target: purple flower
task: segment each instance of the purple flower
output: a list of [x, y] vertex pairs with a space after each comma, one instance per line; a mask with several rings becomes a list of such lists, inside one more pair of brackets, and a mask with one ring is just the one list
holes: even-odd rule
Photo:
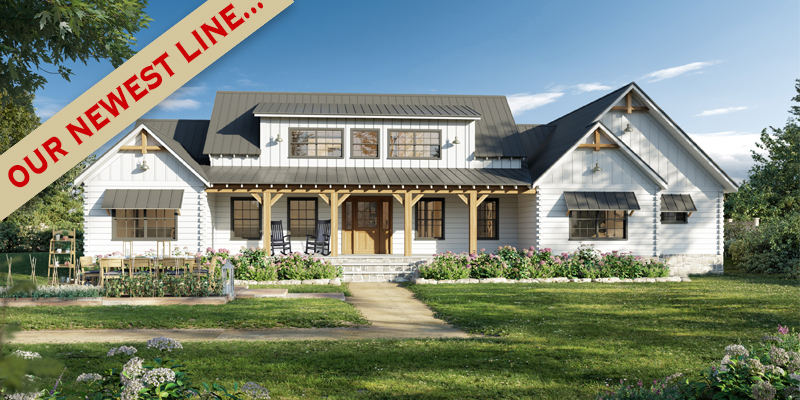
[[538, 263], [543, 266], [544, 265], [547, 263], [543, 260]]
[[480, 251], [482, 253], [486, 252], [485, 251], [485, 248], [481, 248]]
[[781, 334], [787, 334], [789, 333], [789, 329], [788, 326], [783, 327], [785, 326], [778, 325], [778, 333]]

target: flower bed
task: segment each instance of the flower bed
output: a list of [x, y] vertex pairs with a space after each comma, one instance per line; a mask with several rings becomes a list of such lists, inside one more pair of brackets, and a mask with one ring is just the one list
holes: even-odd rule
[[800, 333], [789, 332], [788, 328], [779, 326], [777, 335], [767, 335], [762, 337], [760, 345], [749, 348], [736, 344], [729, 345], [724, 350], [725, 354], [718, 365], [712, 366], [701, 375], [701, 379], [697, 381], [690, 380], [679, 373], [645, 386], [641, 380], [636, 384], [626, 385], [622, 380], [620, 385], [597, 397], [602, 400], [645, 399], [743, 399], [750, 398], [760, 400], [787, 399], [800, 399]]
[[231, 255], [229, 250], [225, 249], [215, 250], [208, 248], [205, 255], [200, 256], [201, 263], [208, 267], [223, 266], [229, 259], [234, 266], [234, 275], [237, 280], [248, 281], [308, 280], [315, 279], [333, 279], [342, 277], [342, 268], [318, 257], [296, 253], [271, 257], [263, 248], [246, 248], [242, 247], [238, 254]]
[[80, 298], [97, 298], [102, 296], [102, 288], [91, 286], [69, 285], [62, 285], [58, 286], [40, 286], [36, 287], [32, 286], [30, 288], [20, 287], [10, 290], [10, 287], [0, 287], [0, 298], [29, 298], [34, 300], [47, 299], [74, 300]]
[[478, 254], [452, 253], [435, 254], [433, 260], [420, 266], [420, 277], [439, 281], [444, 280], [503, 278], [512, 280], [557, 278], [578, 279], [595, 279], [615, 277], [621, 279], [650, 278], [667, 277], [670, 269], [663, 263], [644, 260], [640, 257], [627, 253], [617, 252], [603, 253], [591, 246], [581, 245], [576, 252], [556, 255], [548, 248], [537, 250], [532, 247], [524, 252], [509, 246], [501, 247], [494, 253], [486, 253], [484, 248]]
[[125, 276], [115, 279], [107, 279], [101, 292], [103, 296], [119, 298], [123, 296], [136, 297], [163, 297], [167, 296], [178, 297], [199, 297], [218, 296], [222, 295], [223, 282], [219, 276], [212, 273], [208, 276], [182, 275], [171, 276], [167, 275], [162, 276], [140, 275], [131, 277]]

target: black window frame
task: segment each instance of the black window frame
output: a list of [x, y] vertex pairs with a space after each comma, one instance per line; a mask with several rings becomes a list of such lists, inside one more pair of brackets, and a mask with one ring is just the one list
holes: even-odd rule
[[[482, 203], [478, 205], [477, 210], [477, 226], [479, 229], [481, 221], [492, 221], [495, 223], [493, 225], [495, 229], [495, 237], [480, 237], [481, 231], [482, 230], [478, 229], [478, 233], [477, 240], [499, 240], [499, 198], [486, 198]], [[481, 216], [482, 214], [481, 207], [488, 203], [495, 203], [495, 218], [491, 219], [483, 218]]]
[[[569, 240], [580, 241], [628, 241], [628, 210], [571, 210], [570, 212], [568, 230]], [[618, 220], [620, 219], [599, 218], [597, 213], [596, 218], [584, 218], [578, 217], [580, 212], [592, 212], [596, 213], [618, 212], [622, 212], [623, 216], [623, 237], [593, 237], [573, 236], [573, 221], [579, 220], [588, 221], [595, 221], [595, 234], [599, 236], [600, 225], [599, 221]]]
[[[444, 198], [421, 198], [414, 207], [414, 240], [427, 241], [438, 241], [445, 240], [446, 236], [445, 234], [446, 220], [446, 211], [445, 207], [446, 207]], [[442, 237], [420, 237], [418, 229], [419, 225], [420, 216], [419, 211], [419, 207], [421, 203], [436, 202], [436, 201], [441, 202], [441, 211], [442, 215], [441, 220], [441, 229]]]
[[[301, 159], [344, 159], [345, 139], [345, 132], [343, 128], [316, 128], [294, 127], [290, 127], [288, 137], [289, 135], [289, 147], [288, 158]], [[341, 152], [340, 156], [301, 156], [293, 155], [293, 144], [301, 144], [298, 142], [293, 142], [293, 131], [336, 131], [340, 132], [341, 148]], [[316, 146], [318, 143], [314, 143]]]
[[[319, 210], [318, 197], [292, 197], [287, 199], [287, 232], [296, 240], [305, 240], [306, 236], [304, 235], [295, 234], [292, 229], [291, 205], [292, 201], [313, 201], [315, 210], [314, 213], [314, 222], [312, 226], [312, 235], [315, 234], [316, 227], [316, 223], [319, 219]], [[308, 220], [307, 218], [303, 220]]]
[[[380, 159], [381, 157], [380, 153], [381, 135], [381, 130], [378, 128], [351, 128], [349, 138], [350, 136], [350, 159]], [[370, 143], [366, 143], [356, 142], [354, 133], [360, 131], [368, 131], [376, 133], [376, 143], [374, 144], [376, 147], [376, 154], [374, 157], [364, 156], [355, 156], [354, 148], [358, 145], [362, 146], [365, 145], [373, 145]]]
[[[111, 209], [112, 225], [112, 233], [111, 241], [119, 241], [123, 242], [138, 241], [160, 241], [169, 242], [178, 240], [178, 210], [172, 209], [137, 209], [133, 210], [129, 209], [119, 209], [119, 211], [141, 211], [144, 213], [144, 217], [117, 217], [117, 213], [118, 209]], [[151, 237], [147, 236], [148, 230], [147, 221], [150, 219], [167, 219], [169, 218], [151, 217], [146, 216], [148, 210], [164, 211], [167, 212], [172, 211], [173, 227], [175, 234], [174, 238], [160, 237]], [[120, 238], [117, 234], [117, 219], [126, 219], [139, 220], [144, 222], [144, 226], [141, 228], [133, 228], [135, 229], [143, 229], [143, 237], [128, 237]]]
[[[660, 219], [660, 224], [688, 224], [688, 212], [661, 212]], [[674, 214], [674, 219], [669, 219], [669, 214]], [[679, 220], [677, 216], [682, 215], [683, 220]], [[664, 218], [667, 217], [667, 219]]]
[[[406, 160], [442, 160], [443, 145], [442, 141], [443, 139], [442, 129], [391, 129], [387, 131], [387, 159]], [[404, 157], [392, 156], [392, 146], [391, 135], [395, 132], [434, 132], [438, 133], [439, 143], [438, 142], [439, 152], [438, 157]], [[424, 144], [417, 144], [415, 138], [415, 142], [410, 146], [427, 146]]]
[[[264, 234], [263, 231], [263, 205], [256, 200], [252, 196], [248, 198], [246, 197], [231, 197], [230, 202], [230, 240], [235, 241], [262, 240]], [[258, 221], [259, 237], [239, 237], [235, 236], [234, 225], [235, 225], [234, 220], [235, 220], [234, 211], [235, 213], [234, 205], [235, 201], [252, 201], [258, 204]], [[252, 221], [252, 218], [247, 219]], [[241, 220], [245, 220], [242, 217]]]

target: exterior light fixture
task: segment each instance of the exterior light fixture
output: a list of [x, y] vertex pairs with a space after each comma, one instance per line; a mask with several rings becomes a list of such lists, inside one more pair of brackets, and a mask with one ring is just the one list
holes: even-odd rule
[[144, 171], [150, 170], [149, 169], [150, 167], [146, 164], [146, 160], [143, 160], [139, 168]]
[[279, 133], [276, 138], [275, 141], [279, 143], [282, 142], [283, 142], [283, 140], [280, 134], [281, 133]]
[[624, 132], [629, 133], [633, 132], [633, 130], [631, 126], [631, 124], [627, 124], [627, 126], [624, 130]]
[[456, 135], [452, 143], [452, 144], [457, 145], [461, 143], [458, 138], [457, 135]]
[[594, 172], [599, 172], [603, 170], [601, 169], [603, 168], [599, 167], [599, 163], [596, 163], [595, 167], [591, 170]]

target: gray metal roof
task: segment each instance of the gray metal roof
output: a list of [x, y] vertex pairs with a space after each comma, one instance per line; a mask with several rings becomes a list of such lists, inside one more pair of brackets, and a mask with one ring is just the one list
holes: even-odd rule
[[184, 190], [156, 190], [126, 189], [122, 190], [118, 189], [107, 189], [104, 193], [103, 201], [101, 207], [103, 209], [180, 209], [182, 204], [183, 194]]
[[526, 154], [527, 155], [533, 154], [538, 147], [554, 130], [556, 126], [532, 124], [517, 124], [517, 129]]
[[563, 192], [567, 203], [568, 210], [584, 211], [585, 210], [641, 210], [634, 192]]
[[260, 155], [260, 137], [258, 119], [252, 113], [261, 103], [303, 104], [385, 105], [390, 104], [414, 106], [460, 106], [467, 107], [480, 115], [480, 120], [476, 120], [476, 157], [526, 157], [506, 96], [433, 95], [366, 94], [329, 93], [236, 92], [221, 91], [217, 93], [203, 153], [208, 154], [243, 155]]
[[[143, 124], [155, 135], [161, 140], [194, 170], [205, 179], [208, 180], [201, 166], [202, 164], [195, 159], [187, 150], [184, 145], [173, 138], [178, 132], [188, 134], [193, 130], [186, 128], [177, 129], [185, 125], [180, 123], [185, 120], [175, 120], [173, 123], [168, 120], [138, 120], [136, 125]], [[157, 125], [169, 129], [171, 136], [156, 128]], [[189, 124], [196, 126], [203, 126], [202, 122], [208, 121], [196, 121], [198, 124]], [[204, 155], [206, 163], [208, 163], [208, 157]], [[177, 137], [187, 140], [183, 135]], [[197, 135], [197, 130], [194, 131]]]
[[384, 117], [449, 117], [480, 118], [480, 114], [468, 106], [458, 105], [416, 105], [386, 104], [330, 104], [308, 103], [259, 103], [253, 112], [254, 114], [301, 115], [342, 115]]
[[698, 211], [690, 195], [688, 194], [662, 194], [661, 199], [661, 212], [691, 212]]
[[209, 157], [203, 154], [203, 149], [205, 142], [209, 124], [208, 120], [159, 119], [138, 119], [135, 126], [143, 123], [152, 130], [156, 130], [164, 136], [168, 137], [179, 143], [193, 159], [202, 165], [209, 165]]
[[612, 106], [615, 101], [633, 84], [629, 84], [606, 95], [547, 124], [549, 126], [554, 127], [552, 131], [535, 149], [526, 160], [532, 180], [535, 181], [543, 174], [585, 135], [588, 129], [608, 107]]
[[330, 184], [339, 185], [343, 184], [396, 185], [512, 185], [525, 186], [531, 183], [527, 173], [524, 169], [467, 169], [445, 168], [376, 168], [360, 167], [356, 168], [342, 167], [336, 168], [314, 167], [213, 167], [203, 166], [212, 184]]

